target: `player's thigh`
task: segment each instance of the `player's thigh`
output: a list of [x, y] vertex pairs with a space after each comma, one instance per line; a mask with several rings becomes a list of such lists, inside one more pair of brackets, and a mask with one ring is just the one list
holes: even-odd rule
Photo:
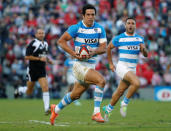
[[71, 93], [71, 99], [79, 99], [82, 94], [87, 90], [88, 87], [89, 89], [89, 85], [87, 84], [80, 84], [79, 82], [75, 82], [74, 87]]
[[38, 81], [42, 89], [43, 89], [47, 88], [48, 90], [48, 82], [46, 78], [47, 77], [42, 77], [38, 79]]
[[85, 82], [86, 83], [90, 84], [94, 84], [98, 85], [100, 83], [105, 83], [105, 81], [103, 77], [100, 73], [93, 69], [89, 69], [85, 76], [85, 80], [84, 78]]
[[123, 80], [127, 81], [131, 84], [133, 84], [137, 86], [141, 85], [140, 84], [140, 80], [139, 79], [133, 71], [128, 71], [125, 75], [123, 79]]

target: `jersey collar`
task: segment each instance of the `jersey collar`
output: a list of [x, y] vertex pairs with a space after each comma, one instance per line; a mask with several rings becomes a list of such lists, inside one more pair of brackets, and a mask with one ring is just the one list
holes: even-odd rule
[[36, 40], [42, 43], [43, 43], [45, 42], [40, 40], [36, 38], [35, 37]]
[[127, 36], [135, 36], [135, 31], [133, 35], [129, 35], [125, 32], [123, 33]]
[[82, 19], [82, 23], [86, 28], [90, 28], [94, 26], [94, 21], [93, 24], [91, 27], [87, 27], [83, 21]]

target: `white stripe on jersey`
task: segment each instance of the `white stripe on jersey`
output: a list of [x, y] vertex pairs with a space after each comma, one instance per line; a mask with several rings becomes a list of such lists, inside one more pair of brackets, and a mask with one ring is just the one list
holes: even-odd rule
[[76, 36], [75, 41], [82, 43], [86, 43], [85, 42], [84, 38], [81, 38], [77, 37]]
[[119, 54], [119, 58], [123, 58], [132, 59], [138, 59], [138, 55], [131, 54], [127, 54], [121, 53]]
[[101, 38], [100, 40], [99, 38], [99, 43], [103, 43], [108, 41], [107, 40], [106, 38]]
[[79, 28], [78, 33], [88, 34], [92, 34], [101, 33], [102, 32], [101, 28], [87, 29], [83, 28]]
[[136, 67], [137, 63], [132, 63], [121, 61], [118, 62], [128, 67]]
[[[85, 39], [83, 38], [76, 37], [75, 40], [76, 41], [81, 43], [85, 43]], [[99, 43], [102, 43], [107, 42], [107, 39], [105, 38], [100, 38], [99, 41]], [[98, 37], [96, 41], [98, 42]]]
[[138, 45], [127, 45], [125, 46], [119, 46], [119, 49], [130, 50], [127, 48], [132, 46], [133, 47], [138, 47], [133, 49], [134, 50], [140, 50], [140, 46]]
[[120, 37], [119, 42], [142, 42], [143, 40], [139, 37], [132, 37], [134, 38], [130, 37], [125, 37], [127, 38], [121, 38]]

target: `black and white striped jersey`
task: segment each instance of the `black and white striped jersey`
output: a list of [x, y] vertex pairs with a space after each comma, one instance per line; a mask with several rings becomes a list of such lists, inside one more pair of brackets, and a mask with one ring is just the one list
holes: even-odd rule
[[[37, 39], [35, 39], [30, 43], [29, 44], [26, 49], [26, 56], [30, 56], [41, 57], [47, 57], [48, 51], [48, 43], [45, 41], [41, 41]], [[34, 61], [30, 60], [29, 63], [29, 67], [31, 70], [35, 70], [36, 71], [38, 69], [43, 69], [41, 68], [45, 69], [45, 64], [47, 63], [40, 61]]]

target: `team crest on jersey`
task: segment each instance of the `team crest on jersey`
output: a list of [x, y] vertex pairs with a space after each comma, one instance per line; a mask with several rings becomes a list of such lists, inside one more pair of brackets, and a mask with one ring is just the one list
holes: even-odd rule
[[136, 36], [136, 40], [139, 40], [138, 36], [137, 38]]
[[97, 34], [98, 30], [97, 27], [96, 29], [95, 27], [94, 30]]

